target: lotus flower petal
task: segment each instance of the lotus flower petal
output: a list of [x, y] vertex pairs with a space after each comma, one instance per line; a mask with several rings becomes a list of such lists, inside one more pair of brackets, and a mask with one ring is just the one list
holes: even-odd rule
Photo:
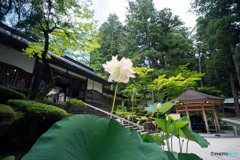
[[111, 74], [110, 75], [108, 81], [111, 82], [113, 81], [118, 82], [128, 83], [130, 77], [134, 78], [136, 77], [132, 74], [135, 73], [132, 68], [132, 64], [133, 65], [130, 59], [126, 59], [123, 57], [120, 62], [117, 60], [117, 56], [113, 56], [111, 61], [107, 61], [106, 64], [104, 64], [102, 65], [107, 72]]

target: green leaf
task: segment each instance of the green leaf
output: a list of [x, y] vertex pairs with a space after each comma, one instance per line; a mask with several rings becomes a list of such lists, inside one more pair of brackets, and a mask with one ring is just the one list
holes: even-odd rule
[[168, 120], [171, 124], [172, 123], [176, 121], [172, 118], [174, 117], [168, 116]]
[[120, 124], [116, 121], [112, 119], [104, 119], [91, 115], [75, 115], [60, 121], [56, 123], [45, 133], [40, 137], [31, 149], [23, 158], [23, 160], [60, 160], [65, 159], [78, 160], [79, 158], [83, 160], [95, 160], [99, 159], [104, 160], [124, 160], [128, 159], [135, 160], [150, 160], [168, 159], [167, 155], [163, 152], [157, 144], [153, 143], [145, 143], [139, 137], [141, 136], [135, 131], [126, 129]]
[[174, 102], [176, 103], [167, 102], [163, 104], [163, 106], [157, 111], [159, 112], [163, 114], [164, 114], [172, 108], [175, 104], [179, 102], [179, 101]]
[[9, 156], [2, 159], [3, 160], [15, 160], [15, 156]]
[[175, 126], [168, 121], [164, 119], [163, 119], [159, 118], [161, 119], [156, 119], [156, 121], [155, 121], [158, 126], [165, 132], [176, 136], [178, 137], [177, 132], [177, 130]]
[[180, 129], [179, 135], [184, 138], [187, 139], [188, 139], [197, 143], [203, 148], [207, 148], [210, 144], [207, 140], [198, 134], [192, 131], [190, 127], [186, 125], [185, 127], [184, 125], [184, 127]]
[[161, 145], [165, 145], [164, 140], [171, 138], [170, 137], [168, 134], [166, 135], [159, 136], [157, 135], [151, 135], [153, 139], [154, 139], [157, 144], [161, 146]]
[[179, 128], [181, 128], [187, 125], [187, 124], [191, 121], [185, 116], [180, 119], [177, 119], [174, 123], [173, 121], [173, 125], [178, 129]]
[[147, 107], [145, 107], [145, 110], [149, 113], [150, 112], [154, 113], [155, 111], [155, 109], [157, 105], [158, 104], [160, 103], [154, 103], [152, 104]]
[[145, 134], [141, 134], [141, 139], [142, 137], [143, 142], [152, 143], [156, 143], [155, 139], [151, 136], [153, 135]]
[[209, 146], [207, 145], [211, 145], [210, 144], [205, 138], [194, 132], [193, 133], [193, 134], [195, 138], [196, 139], [198, 144], [203, 148], [207, 148]]
[[173, 154], [172, 152], [165, 151], [165, 152], [169, 158], [171, 160], [177, 160]]
[[190, 154], [184, 153], [179, 153], [178, 155], [178, 159], [181, 160], [202, 160], [202, 158], [201, 158], [195, 154], [191, 153]]

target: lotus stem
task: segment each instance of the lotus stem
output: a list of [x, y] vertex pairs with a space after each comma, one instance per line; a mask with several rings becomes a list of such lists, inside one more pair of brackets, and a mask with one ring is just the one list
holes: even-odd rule
[[134, 100], [134, 96], [133, 94], [132, 101], [132, 129], [133, 127], [133, 112]]
[[188, 153], [188, 145], [189, 141], [188, 139], [186, 149], [186, 153]]
[[183, 149], [184, 139], [182, 139], [181, 151], [181, 153]]
[[112, 117], [114, 109], [116, 96], [118, 86], [118, 82], [116, 85], [114, 98], [113, 101], [113, 103], [111, 113], [110, 119], [112, 119]]
[[[163, 150], [164, 152], [164, 147], [165, 145], [163, 143]], [[164, 135], [164, 130], [163, 132], [163, 137]]]
[[180, 153], [182, 153], [181, 144], [181, 142], [179, 134], [179, 128], [178, 130], [178, 134], [179, 138], [177, 139], [179, 139], [179, 143]]
[[170, 146], [169, 139], [167, 137], [168, 137], [169, 135], [167, 132], [167, 136], [166, 138], [167, 138], [167, 143], [168, 150], [170, 153]]
[[170, 150], [169, 141], [167, 137], [169, 134], [167, 133], [166, 120], [166, 116], [164, 114], [165, 126], [165, 130], [167, 134], [166, 135], [167, 148], [170, 153]]
[[[157, 137], [158, 135], [158, 125], [156, 123], [157, 131]], [[157, 113], [157, 120], [158, 118], [158, 111]], [[155, 120], [155, 122], [156, 122], [156, 121]]]
[[171, 135], [171, 152], [173, 152], [173, 143], [172, 138], [173, 140], [173, 135]]

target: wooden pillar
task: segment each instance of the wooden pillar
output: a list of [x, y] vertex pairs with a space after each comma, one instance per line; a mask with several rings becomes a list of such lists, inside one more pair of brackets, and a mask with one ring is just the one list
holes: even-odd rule
[[215, 109], [215, 107], [213, 107], [213, 115], [217, 126], [218, 132], [222, 132], [221, 131], [219, 123]]
[[202, 105], [202, 111], [205, 123], [205, 128], [206, 126], [207, 133], [210, 133], [208, 124], [207, 119], [207, 118], [204, 108], [203, 103]]
[[[190, 120], [190, 118], [188, 108], [187, 106], [184, 106], [186, 110], [186, 114], [188, 119]], [[188, 124], [191, 129], [192, 129], [191, 124], [191, 120]]]

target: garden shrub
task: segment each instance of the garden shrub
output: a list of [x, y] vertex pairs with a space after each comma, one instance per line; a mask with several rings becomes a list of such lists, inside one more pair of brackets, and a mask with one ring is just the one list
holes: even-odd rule
[[42, 102], [42, 103], [50, 105], [54, 102], [53, 101], [52, 99], [44, 98]]
[[15, 114], [16, 114], [14, 110], [14, 109], [7, 105], [1, 104], [0, 105], [0, 122], [6, 121], [12, 118], [14, 118]]
[[[234, 130], [233, 126], [227, 125], [220, 125], [221, 130], [226, 130], [233, 131]], [[209, 125], [210, 130], [211, 129], [215, 129], [215, 125]]]
[[[137, 121], [137, 115], [133, 115], [133, 122], [136, 123]], [[130, 122], [132, 119], [132, 115], [130, 115]], [[129, 115], [125, 115], [124, 118], [127, 119], [127, 116]]]
[[127, 107], [121, 106], [122, 105], [117, 105], [116, 113], [117, 112], [126, 112], [127, 111]]
[[141, 110], [139, 114], [139, 115], [143, 116], [148, 113], [147, 112], [146, 110]]
[[148, 120], [148, 118], [144, 116], [141, 117], [136, 119], [139, 121], [139, 124], [142, 124]]
[[25, 116], [24, 117], [13, 122], [11, 126], [8, 131], [7, 137], [7, 141], [4, 149], [13, 150], [28, 150], [42, 134], [48, 130], [54, 123], [60, 120], [69, 116], [69, 114], [64, 110], [57, 107], [40, 103], [34, 101], [18, 100], [8, 100], [8, 105], [12, 106], [15, 110], [24, 112]]
[[78, 111], [82, 112], [81, 111], [83, 112], [86, 106], [86, 104], [81, 100], [73, 99], [69, 99], [69, 100], [65, 102], [61, 102], [60, 105], [60, 107], [66, 111], [71, 113], [72, 112], [76, 111], [80, 112]]
[[124, 117], [128, 115], [129, 115], [133, 114], [129, 112], [116, 112], [116, 116], [117, 115], [121, 117]]
[[59, 120], [63, 118], [63, 117], [67, 115], [67, 112], [62, 109], [59, 108], [51, 105], [48, 105], [41, 103], [33, 101], [19, 100], [8, 100], [8, 104], [17, 110], [31, 114], [35, 116], [37, 115], [42, 117], [45, 118], [57, 119]]
[[[18, 119], [23, 117], [24, 115], [24, 113], [20, 112], [15, 112], [14, 109], [7, 105], [1, 104], [0, 105], [0, 128], [9, 127], [13, 122], [14, 121]], [[1, 128], [0, 130], [1, 132]]]
[[26, 99], [26, 96], [23, 94], [12, 89], [2, 86], [0, 86], [0, 104], [6, 104], [9, 99]]
[[[135, 112], [139, 112], [139, 108], [137, 107], [133, 107], [133, 111]], [[130, 109], [129, 107], [129, 111], [132, 111], [132, 106]]]
[[145, 115], [147, 118], [148, 118], [154, 113], [150, 112]]

